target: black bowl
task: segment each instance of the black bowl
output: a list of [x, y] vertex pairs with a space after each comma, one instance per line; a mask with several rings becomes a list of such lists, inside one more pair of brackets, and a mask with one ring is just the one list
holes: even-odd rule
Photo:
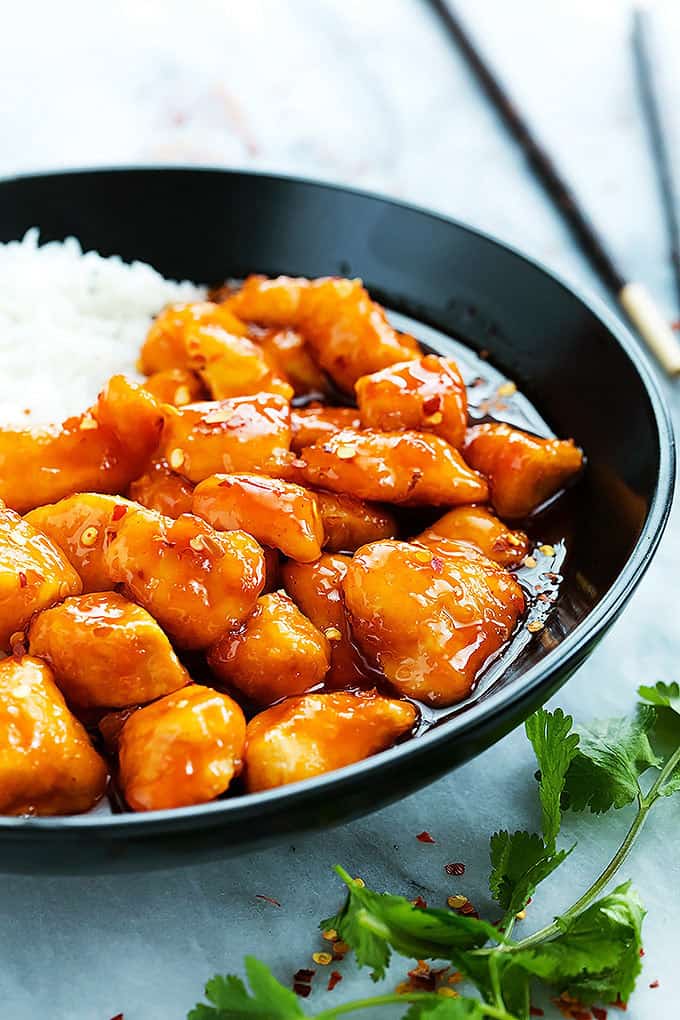
[[339, 771], [293, 786], [184, 809], [147, 814], [92, 815], [61, 818], [0, 818], [0, 867], [18, 870], [110, 870], [195, 862], [199, 853], [217, 856], [360, 815], [401, 797], [475, 755], [508, 732], [557, 689], [585, 659], [625, 605], [650, 562], [670, 509], [674, 474], [674, 441], [667, 411], [635, 341], [602, 306], [595, 307], [524, 256], [463, 225], [387, 199], [315, 183], [249, 173], [188, 169], [136, 169], [75, 172], [6, 180], [0, 184], [0, 241], [19, 238], [30, 226], [39, 225], [43, 241], [76, 235], [87, 249], [149, 262], [168, 277], [211, 282], [256, 271], [268, 274], [361, 276], [373, 294], [389, 307], [445, 334], [435, 345], [445, 350], [455, 336], [514, 379], [558, 435], [573, 436], [588, 454], [588, 468], [572, 498], [570, 549], [560, 600], [541, 639], [533, 641], [500, 677], [421, 737]]

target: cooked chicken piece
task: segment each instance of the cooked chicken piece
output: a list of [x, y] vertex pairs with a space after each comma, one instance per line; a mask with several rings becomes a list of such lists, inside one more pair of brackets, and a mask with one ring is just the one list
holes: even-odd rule
[[104, 794], [108, 778], [105, 764], [93, 748], [83, 726], [69, 711], [48, 666], [37, 659], [26, 656], [20, 659], [8, 658], [0, 661], [0, 815], [60, 815], [87, 812]]
[[217, 326], [234, 336], [247, 336], [247, 327], [230, 312], [226, 305], [206, 301], [168, 305], [155, 319], [148, 333], [142, 348], [139, 361], [139, 370], [147, 375], [174, 369], [186, 369], [190, 368], [185, 342], [187, 330], [196, 325]]
[[570, 440], [545, 439], [534, 436], [503, 423], [488, 423], [474, 426], [467, 431], [463, 452], [467, 462], [488, 478], [493, 506], [501, 517], [518, 518], [526, 516], [558, 492], [581, 469], [583, 461], [582, 451]]
[[488, 558], [508, 569], [518, 566], [529, 552], [530, 544], [525, 532], [512, 530], [485, 508], [477, 506], [462, 506], [453, 509], [435, 522], [418, 536], [417, 543], [435, 547], [441, 539], [449, 539], [468, 543], [480, 551]]
[[70, 595], [80, 594], [82, 587], [81, 580], [64, 553], [52, 540], [13, 511], [3, 507], [0, 502], [0, 650], [10, 651], [12, 635], [20, 636], [33, 614]]
[[119, 376], [114, 376], [100, 396], [94, 408], [79, 417], [69, 419], [60, 426], [30, 429], [0, 429], [0, 498], [19, 513], [56, 501], [75, 492], [94, 491], [113, 493], [124, 491], [132, 480], [139, 476], [158, 443], [163, 425], [162, 407], [149, 392]]
[[349, 556], [323, 554], [316, 562], [309, 564], [289, 562], [283, 564], [281, 572], [285, 589], [300, 609], [324, 635], [330, 643], [331, 655], [331, 667], [325, 678], [326, 685], [334, 687], [351, 686], [366, 686], [366, 667], [352, 642], [341, 593], [341, 584], [350, 562]]
[[342, 586], [353, 635], [369, 660], [381, 669], [398, 692], [432, 705], [448, 706], [468, 696], [488, 659], [501, 649], [510, 636], [525, 605], [522, 590], [510, 574], [468, 546], [442, 539], [434, 550], [400, 541], [381, 541], [361, 548], [349, 564]]
[[311, 354], [308, 345], [298, 332], [288, 329], [269, 329], [265, 330], [251, 330], [250, 337], [260, 345], [271, 368], [292, 385], [295, 396], [305, 396], [309, 394], [325, 394], [329, 388], [328, 379], [318, 366]]
[[297, 453], [307, 446], [323, 441], [345, 428], [361, 429], [361, 422], [358, 411], [354, 408], [329, 406], [314, 402], [303, 408], [291, 408], [291, 423], [292, 433], [291, 448]]
[[283, 592], [262, 595], [253, 612], [246, 620], [239, 630], [224, 634], [208, 652], [208, 663], [218, 678], [230, 684], [256, 704], [269, 705], [283, 697], [302, 693], [315, 687], [321, 683], [330, 666], [330, 649], [328, 640]]
[[205, 399], [207, 395], [206, 389], [197, 375], [193, 372], [183, 368], [171, 368], [151, 374], [143, 384], [144, 389], [152, 393], [158, 401], [176, 406], [182, 406]]
[[198, 373], [205, 384], [212, 399], [219, 400], [242, 395], [257, 394], [262, 392], [277, 393], [285, 399], [290, 400], [294, 393], [293, 387], [287, 382], [286, 378], [273, 369], [261, 348], [246, 337], [230, 334], [220, 327], [195, 324], [186, 329], [185, 340], [189, 366]]
[[232, 698], [207, 687], [190, 685], [134, 712], [125, 723], [119, 737], [120, 782], [127, 803], [135, 811], [161, 810], [209, 802], [225, 792], [242, 767], [246, 726], [242, 710]]
[[113, 580], [124, 584], [124, 593], [148, 610], [177, 645], [184, 648], [203, 648], [213, 643], [225, 630], [237, 627], [253, 609], [265, 583], [265, 564], [262, 549], [252, 537], [241, 531], [217, 532], [203, 520], [191, 515], [182, 515], [176, 520], [145, 509], [125, 515], [116, 536], [106, 550], [106, 565]]
[[467, 398], [465, 386], [454, 359], [428, 354], [418, 359], [399, 363], [357, 380], [355, 387], [362, 425], [368, 428], [383, 430], [409, 429], [430, 432], [440, 436], [456, 448], [463, 444], [467, 422]]
[[382, 307], [372, 300], [360, 280], [325, 278], [314, 280], [285, 277], [269, 280], [260, 276], [251, 276], [245, 282], [241, 290], [227, 301], [227, 306], [239, 317], [267, 326], [299, 328], [322, 370], [327, 372], [340, 388], [350, 393], [358, 378], [412, 357], [418, 346], [412, 337], [400, 335], [388, 322]]
[[82, 580], [82, 592], [103, 592], [113, 589], [114, 585], [104, 561], [104, 551], [117, 532], [123, 517], [130, 511], [139, 510], [138, 505], [122, 497], [96, 493], [80, 493], [65, 498], [56, 503], [37, 508], [26, 515], [25, 520], [48, 536], [63, 552]]
[[310, 694], [289, 699], [264, 711], [251, 720], [247, 728], [245, 782], [249, 792], [265, 790], [326, 773], [361, 760], [390, 747], [413, 728], [418, 714], [411, 703], [386, 698], [373, 693], [354, 694], [343, 691], [323, 694]]
[[333, 435], [321, 444], [307, 447], [300, 452], [301, 465], [295, 465], [295, 475], [302, 483], [336, 492], [349, 493], [361, 499], [411, 505], [454, 505], [485, 501], [488, 495], [487, 483], [481, 475], [469, 468], [457, 451], [441, 438], [430, 434], [409, 431], [397, 432], [357, 431], [346, 429]]
[[262, 394], [215, 402], [206, 402], [186, 406], [180, 409], [169, 409], [163, 438], [162, 453], [171, 468], [196, 483], [219, 472], [254, 472], [275, 475], [290, 458], [290, 411], [288, 402], [275, 394]]
[[170, 469], [166, 460], [155, 460], [148, 465], [144, 474], [130, 485], [128, 492], [129, 497], [141, 505], [170, 517], [176, 518], [183, 514], [192, 512], [194, 485], [186, 478]]
[[355, 498], [349, 495], [318, 490], [315, 494], [321, 516], [325, 536], [324, 549], [328, 552], [353, 552], [364, 544], [386, 538], [394, 538], [398, 533], [398, 526], [395, 518], [387, 509]]
[[242, 528], [263, 544], [279, 549], [284, 555], [301, 562], [311, 562], [320, 556], [324, 532], [316, 496], [301, 486], [265, 476], [244, 474], [224, 475], [217, 474], [198, 484], [193, 497], [193, 512], [222, 532]]
[[148, 702], [178, 689], [190, 682], [189, 675], [179, 661], [167, 637], [146, 610], [113, 591], [68, 598], [59, 605], [42, 612], [32, 620], [29, 632], [29, 652], [47, 661], [54, 673], [58, 686], [70, 703], [82, 708], [121, 707]]

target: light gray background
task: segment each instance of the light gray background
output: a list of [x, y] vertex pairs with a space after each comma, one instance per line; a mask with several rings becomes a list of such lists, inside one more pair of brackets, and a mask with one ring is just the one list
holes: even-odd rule
[[[263, 167], [374, 188], [450, 213], [523, 248], [584, 288], [601, 290], [424, 3], [419, 0], [221, 0], [121, 0], [116, 4], [0, 0], [0, 173], [98, 163], [187, 162]], [[212, 972], [239, 970], [244, 952], [258, 952], [286, 982], [317, 946], [314, 924], [337, 904], [341, 893], [329, 865], [341, 861], [375, 887], [425, 895], [432, 904], [462, 888], [484, 909], [488, 834], [497, 826], [537, 825], [531, 758], [523, 736], [516, 733], [462, 769], [401, 804], [338, 830], [236, 860], [156, 874], [94, 879], [3, 876], [0, 898], [0, 1013], [13, 1020], [105, 1020], [122, 1010], [127, 1020], [182, 1020]], [[630, 8], [623, 0], [466, 0], [460, 7], [575, 184], [631, 276], [648, 282], [671, 318], [676, 318], [660, 213], [635, 91], [629, 45]], [[557, 700], [580, 719], [620, 712], [632, 704], [637, 683], [677, 678], [680, 521], [676, 513], [653, 566], [621, 620]], [[680, 877], [677, 852], [678, 804], [663, 803], [623, 872], [633, 877], [649, 910], [643, 978], [626, 1015], [632, 1020], [678, 1016]], [[625, 810], [611, 819], [570, 824], [580, 847], [531, 905], [527, 931], [570, 903], [610, 855], [631, 818]], [[671, 104], [680, 104], [680, 5], [672, 0], [656, 4]], [[346, 978], [327, 1003], [369, 989], [370, 981], [344, 964]], [[452, 859], [468, 863], [464, 882], [446, 878], [442, 865]], [[423, 828], [434, 833], [436, 846], [422, 845], [414, 837]], [[665, 386], [677, 416], [680, 409], [677, 387]], [[281, 900], [280, 910], [255, 898], [259, 892]]]

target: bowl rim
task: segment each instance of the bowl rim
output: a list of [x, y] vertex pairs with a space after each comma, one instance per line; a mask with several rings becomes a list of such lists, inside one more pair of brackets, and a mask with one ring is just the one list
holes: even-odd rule
[[364, 782], [397, 760], [414, 761], [456, 736], [471, 737], [518, 702], [534, 698], [554, 673], [557, 663], [568, 671], [570, 665], [578, 666], [580, 654], [598, 638], [619, 613], [648, 568], [662, 536], [671, 510], [675, 483], [676, 450], [672, 419], [649, 357], [628, 328], [598, 295], [570, 282], [532, 256], [489, 233], [450, 216], [373, 191], [297, 175], [218, 165], [148, 164], [123, 164], [106, 166], [86, 166], [0, 176], [0, 187], [24, 181], [105, 174], [164, 173], [218, 174], [227, 178], [245, 177], [305, 186], [365, 198], [437, 220], [499, 247], [550, 278], [561, 289], [581, 303], [605, 327], [627, 357], [645, 389], [653, 415], [659, 451], [659, 469], [655, 489], [641, 533], [616, 580], [589, 614], [554, 648], [509, 685], [491, 693], [465, 711], [416, 738], [329, 773], [270, 790], [197, 805], [142, 813], [101, 814], [31, 817], [0, 816], [0, 834], [53, 835], [90, 835], [100, 837], [141, 837], [187, 829], [198, 823], [204, 828], [213, 821], [222, 825], [282, 800], [292, 807], [332, 791], [333, 787], [350, 787], [359, 776]]

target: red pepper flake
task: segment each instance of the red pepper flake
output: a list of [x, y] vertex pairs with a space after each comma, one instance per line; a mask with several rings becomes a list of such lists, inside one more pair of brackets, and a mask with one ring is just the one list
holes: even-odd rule
[[530, 1017], [543, 1017], [545, 1014], [543, 1009], [539, 1007], [531, 1006], [530, 1005], [529, 1012]]
[[428, 831], [422, 831], [421, 833], [417, 834], [416, 839], [422, 843], [433, 844], [436, 842]]
[[336, 970], [333, 970], [330, 975], [327, 986], [327, 990], [332, 991], [338, 983], [342, 980], [342, 976], [340, 972]]
[[18, 571], [19, 584], [21, 588], [25, 588], [28, 582], [26, 573], [23, 571]]
[[655, 981], [650, 982], [649, 987], [651, 989], [655, 989], [659, 987], [660, 983], [658, 979], [653, 980]]
[[571, 1012], [571, 1020], [592, 1020], [592, 1015], [590, 1010], [584, 1010], [578, 1009]]
[[607, 1020], [607, 1010], [601, 1007], [593, 1006], [591, 1009], [595, 1020]]
[[465, 864], [461, 862], [453, 862], [445, 865], [444, 870], [448, 875], [458, 877], [464, 875], [465, 871]]
[[442, 401], [441, 395], [436, 394], [424, 400], [422, 406], [426, 415], [429, 415], [433, 414], [441, 409]]
[[260, 894], [256, 894], [256, 898], [260, 899], [273, 905], [277, 907], [281, 907], [281, 903], [275, 899], [271, 897], [264, 895]]
[[434, 574], [442, 574], [444, 564], [442, 559], [436, 556], [432, 556], [432, 558], [430, 562], [430, 566]]
[[671, 323], [671, 329], [675, 331], [680, 331], [680, 320], [676, 320]]
[[124, 1020], [124, 1015], [123, 1013], [119, 1013], [110, 1019], [113, 1020]]
[[310, 995], [311, 991], [311, 985], [305, 984], [301, 984], [295, 983], [293, 986], [293, 990], [299, 997], [306, 998]]
[[419, 895], [412, 901], [412, 905], [416, 908], [421, 909], [427, 909], [427, 902]]
[[118, 503], [114, 508], [112, 512], [112, 521], [117, 521], [125, 515], [127, 511], [127, 507]]
[[293, 979], [295, 983], [311, 983], [312, 979], [315, 975], [316, 971], [314, 969], [300, 968], [294, 975]]
[[611, 1005], [618, 1009], [622, 1011], [627, 1011], [627, 1002], [623, 1002], [619, 996], [615, 1002], [611, 1003]]
[[645, 956], [645, 952], [643, 947], [640, 947], [639, 952], [640, 959], [641, 958]]
[[459, 908], [458, 912], [464, 916], [469, 916], [474, 918], [479, 919], [480, 915], [469, 900]]

